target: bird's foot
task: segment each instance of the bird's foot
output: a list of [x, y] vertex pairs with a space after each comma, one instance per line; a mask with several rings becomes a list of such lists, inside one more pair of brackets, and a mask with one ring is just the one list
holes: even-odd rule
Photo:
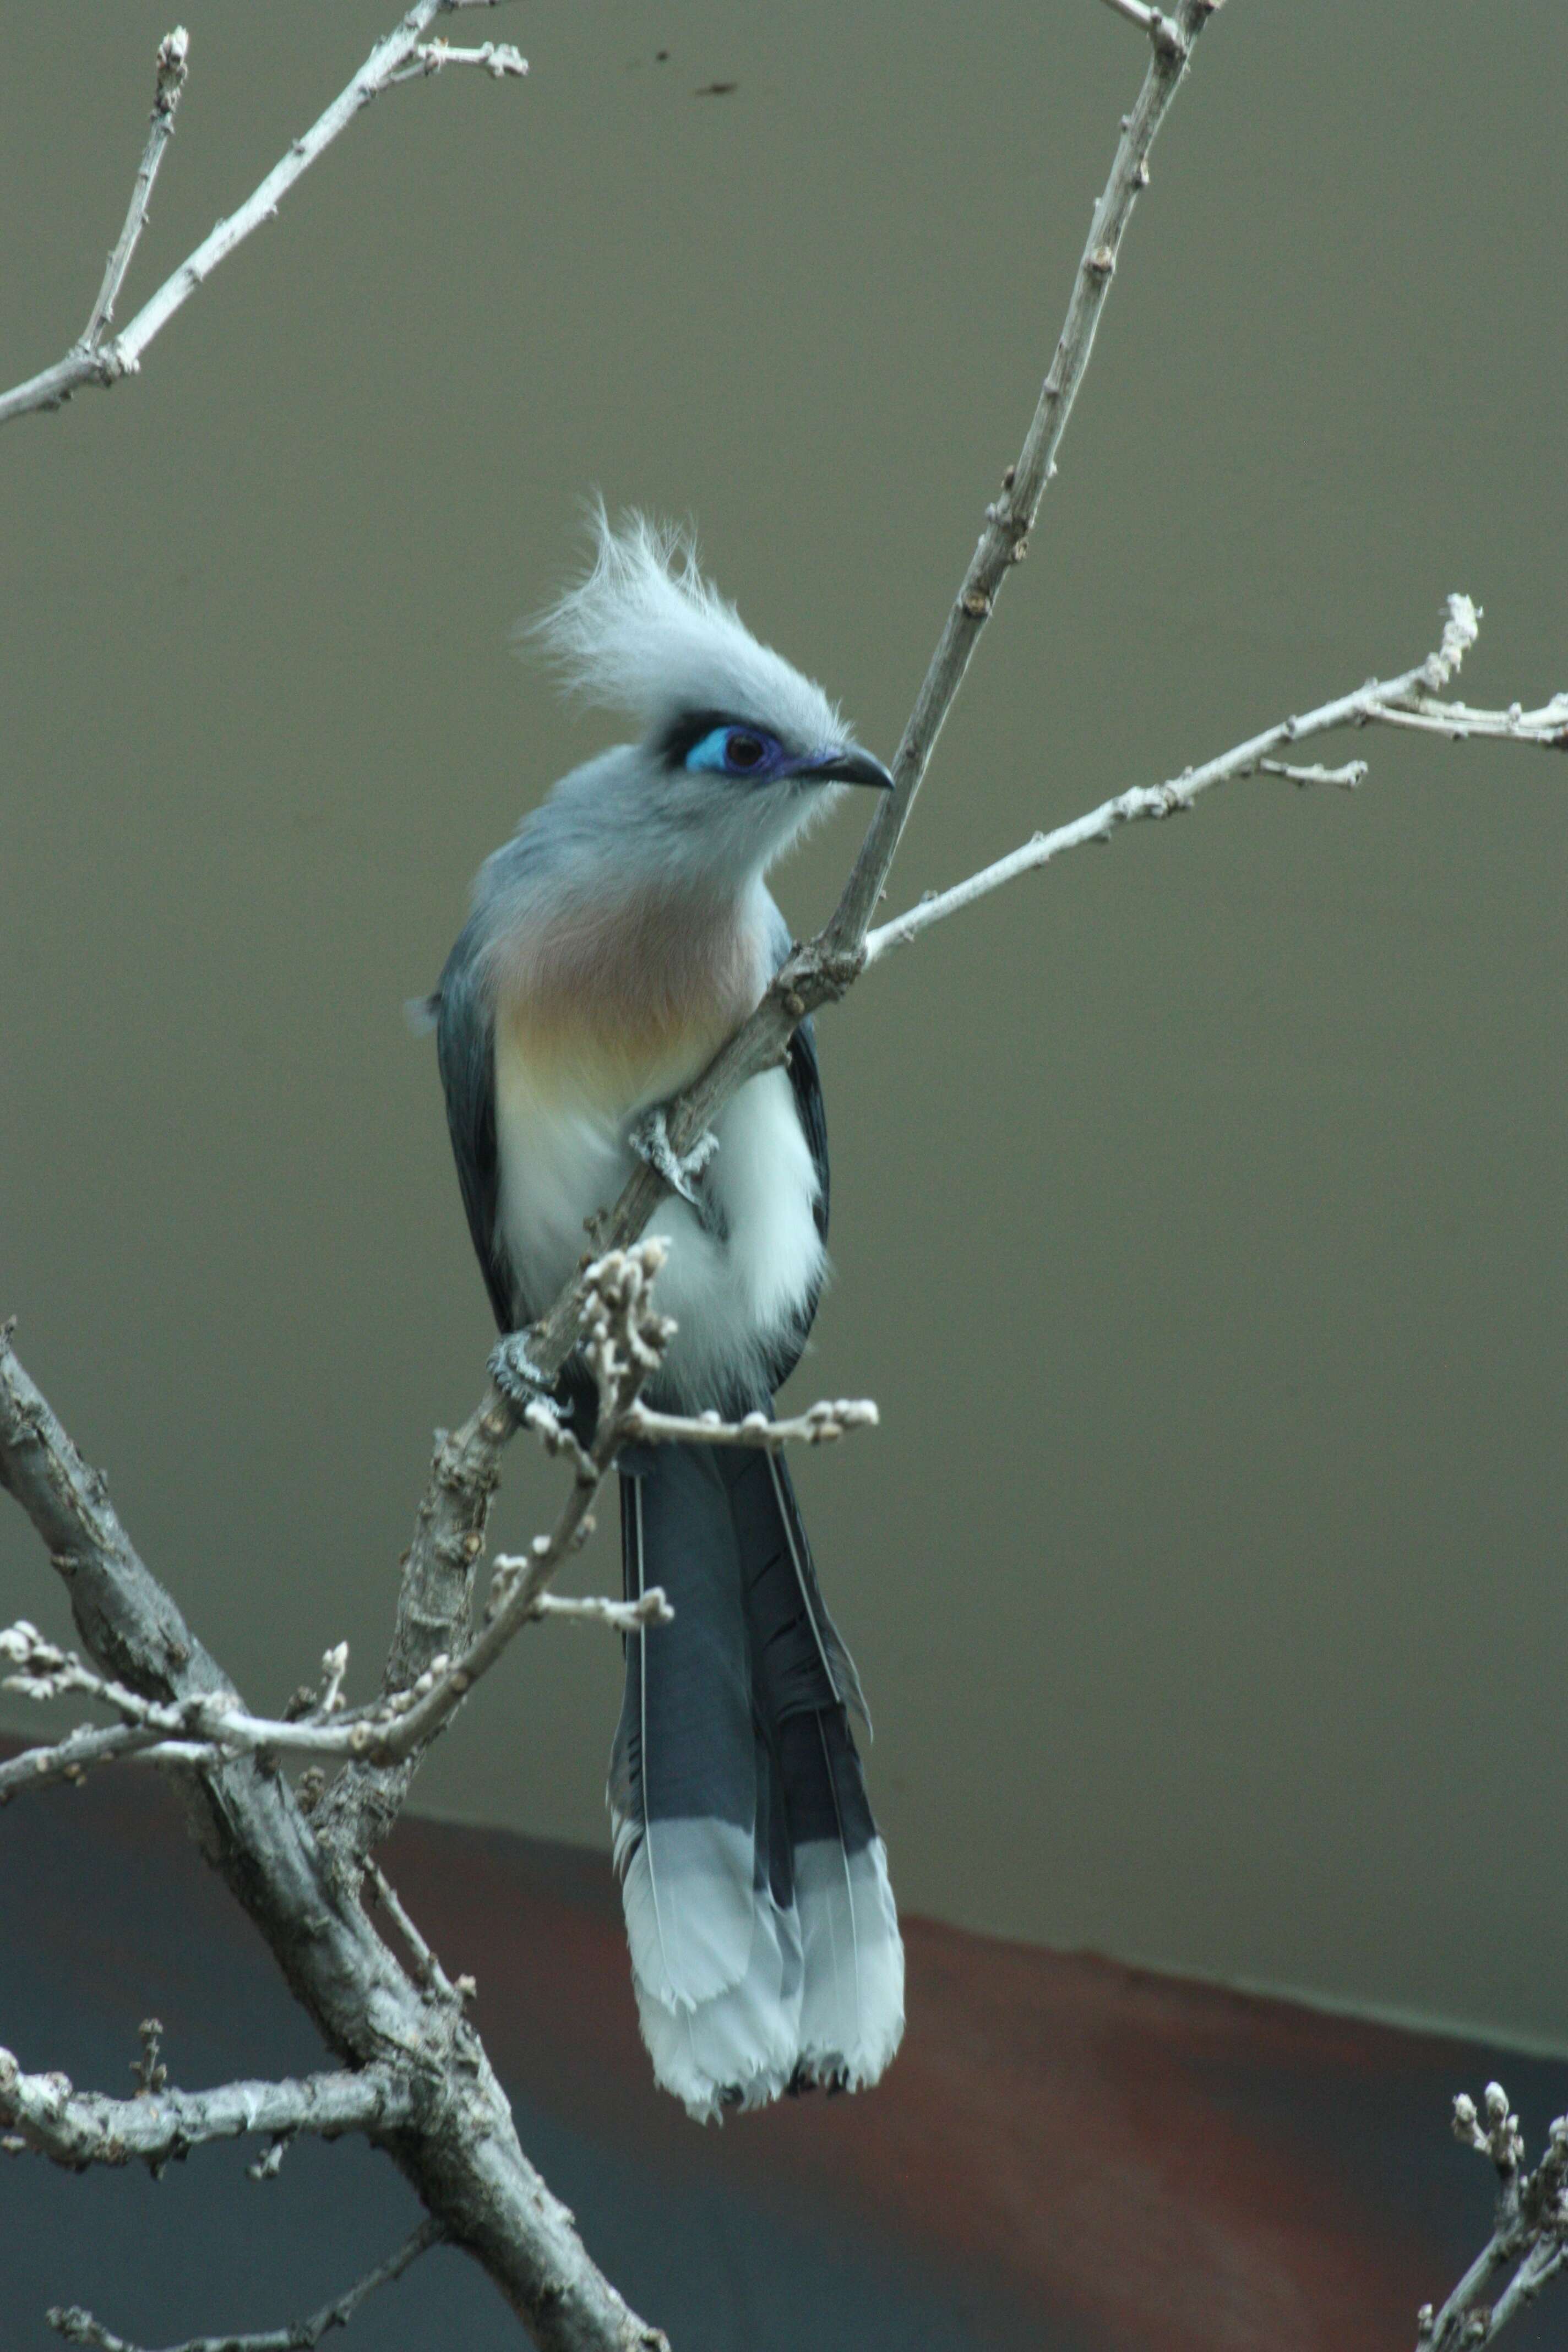
[[531, 1407], [542, 1406], [559, 1421], [570, 1416], [570, 1405], [556, 1398], [552, 1381], [532, 1363], [526, 1350], [531, 1332], [526, 1329], [509, 1334], [492, 1349], [488, 1363], [489, 1373], [521, 1422], [526, 1420]]
[[699, 1136], [686, 1155], [678, 1154], [669, 1138], [664, 1106], [656, 1106], [635, 1124], [629, 1138], [632, 1150], [658, 1173], [674, 1192], [695, 1207], [700, 1207], [696, 1184], [719, 1146], [717, 1135], [710, 1129]]

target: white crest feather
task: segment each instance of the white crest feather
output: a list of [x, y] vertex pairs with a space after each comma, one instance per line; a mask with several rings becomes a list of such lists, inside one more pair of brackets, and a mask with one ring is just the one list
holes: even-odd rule
[[651, 734], [683, 712], [710, 709], [751, 720], [803, 753], [843, 739], [840, 714], [820, 688], [750, 633], [733, 605], [701, 574], [693, 532], [629, 511], [613, 525], [600, 502], [591, 511], [595, 557], [585, 576], [526, 628], [542, 644], [569, 689], [593, 704], [628, 712]]

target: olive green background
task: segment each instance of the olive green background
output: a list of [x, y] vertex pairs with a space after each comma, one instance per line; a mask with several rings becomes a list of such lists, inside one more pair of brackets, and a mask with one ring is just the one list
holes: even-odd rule
[[[450, 1170], [433, 1056], [399, 1008], [435, 980], [479, 858], [607, 726], [564, 711], [507, 638], [574, 562], [584, 492], [698, 518], [710, 565], [756, 629], [821, 678], [888, 754], [1049, 354], [1143, 45], [1095, 0], [971, 6], [608, 5], [465, 18], [459, 37], [517, 39], [533, 66], [521, 87], [459, 73], [383, 97], [152, 347], [139, 380], [0, 436], [4, 784], [0, 813], [0, 1307], [154, 1564], [256, 1705], [274, 1707], [346, 1635], [356, 1696], [372, 1688], [432, 1428], [474, 1402], [491, 1336]], [[794, 1392], [876, 1395], [883, 1429], [800, 1465], [807, 1517], [879, 1720], [871, 1772], [903, 1903], [980, 1927], [1568, 2043], [1563, 1769], [1563, 761], [1383, 733], [1327, 749], [1373, 762], [1359, 796], [1255, 780], [1018, 885], [873, 972], [820, 1030], [834, 1144], [836, 1280]], [[1028, 564], [1011, 581], [936, 759], [890, 897], [897, 906], [1131, 782], [1151, 781], [1428, 649], [1450, 587], [1488, 610], [1466, 689], [1495, 704], [1568, 687], [1563, 261], [1568, 28], [1554, 0], [1230, 0], [1164, 131]], [[164, 7], [22, 12], [6, 27], [0, 368], [10, 381], [55, 358], [82, 324], [131, 184]], [[123, 315], [247, 192], [392, 22], [388, 0], [192, 5], [191, 79]], [[611, 1640], [563, 1628], [520, 1643], [426, 1768], [425, 1806], [596, 1843], [620, 1666]], [[0, 1518], [0, 1614], [67, 1623], [28, 1528]], [[864, 812], [851, 807], [781, 881], [797, 928], [827, 909]], [[496, 1525], [502, 1543], [538, 1526], [555, 1480], [517, 1448]], [[581, 1577], [616, 1580], [608, 1532]]]

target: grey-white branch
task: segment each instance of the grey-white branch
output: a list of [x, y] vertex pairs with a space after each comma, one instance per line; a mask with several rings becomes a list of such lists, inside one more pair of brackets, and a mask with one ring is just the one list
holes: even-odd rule
[[[60, 2075], [27, 2074], [9, 2053], [0, 2059], [0, 2135], [14, 2152], [31, 2148], [67, 2164], [161, 2161], [216, 2137], [260, 2132], [272, 2143], [254, 2172], [267, 2178], [292, 2135], [354, 2130], [385, 2150], [415, 2187], [430, 2220], [423, 2242], [448, 2235], [473, 2255], [548, 2352], [659, 2352], [664, 2336], [636, 2315], [587, 2256], [573, 2221], [522, 2155], [508, 2103], [466, 2010], [470, 1985], [450, 1982], [379, 1870], [320, 1841], [239, 1696], [136, 1555], [98, 1475], [90, 1472], [16, 1358], [8, 1328], [0, 1328], [0, 1478], [29, 1514], [63, 1580], [93, 1668], [24, 1625], [6, 1634], [4, 1647], [22, 1685], [43, 1696], [91, 1696], [123, 1717], [110, 1731], [152, 1740], [187, 1780], [206, 1850], [275, 1952], [340, 2066], [303, 2083], [239, 2084], [196, 2094], [167, 2089], [153, 2029], [137, 2096], [121, 2102], [79, 2092]], [[658, 1244], [598, 1268], [590, 1361], [602, 1374], [601, 1406], [607, 1420], [632, 1405], [669, 1332], [650, 1299]], [[325, 1654], [320, 1687], [304, 1695], [298, 1716], [263, 1727], [280, 1739], [339, 1729], [346, 1655], [341, 1645]], [[583, 1466], [577, 1463], [561, 1543], [533, 1556], [503, 1592], [514, 1603], [529, 1579], [542, 1590], [582, 1519]], [[438, 1673], [418, 1697], [451, 1713], [464, 1695]], [[116, 2341], [96, 2318], [71, 2314], [78, 2342]], [[396, 1930], [390, 1943], [372, 1925], [366, 1892]], [[334, 2326], [362, 2300], [353, 2290]], [[184, 1738], [164, 1737], [172, 1717]]]
[[917, 905], [865, 935], [867, 963], [917, 939], [931, 927], [1024, 874], [1038, 870], [1071, 848], [1109, 841], [1121, 825], [1177, 815], [1192, 809], [1200, 796], [1221, 783], [1265, 772], [1303, 786], [1327, 782], [1355, 790], [1370, 772], [1360, 759], [1335, 769], [1300, 765], [1270, 755], [1327, 733], [1379, 725], [1420, 728], [1453, 742], [1489, 740], [1568, 751], [1568, 692], [1561, 693], [1539, 709], [1526, 711], [1517, 703], [1503, 711], [1479, 709], [1442, 697], [1479, 634], [1481, 610], [1468, 595], [1451, 593], [1439, 646], [1415, 667], [1390, 679], [1376, 679], [1303, 714], [1286, 718], [1230, 750], [1158, 785], [1134, 786], [1050, 832], [1037, 832], [1026, 844], [946, 890], [928, 893]]
[[254, 2135], [284, 2137], [305, 2131], [324, 2137], [395, 2129], [409, 2120], [415, 2100], [405, 2074], [378, 2066], [275, 2082], [235, 2082], [204, 2093], [147, 2088], [129, 2100], [78, 2091], [62, 2074], [26, 2074], [11, 2052], [0, 2047], [0, 2127], [7, 2153], [31, 2149], [68, 2168], [142, 2161], [156, 2169], [205, 2143]]
[[221, 219], [118, 333], [110, 332], [116, 300], [147, 219], [152, 190], [174, 129], [177, 105], [188, 74], [189, 37], [178, 26], [160, 43], [156, 59], [154, 98], [148, 136], [125, 221], [83, 332], [59, 361], [0, 394], [0, 424], [25, 414], [57, 409], [85, 385], [109, 387], [139, 370], [144, 350], [226, 257], [258, 228], [276, 216], [282, 197], [378, 93], [410, 79], [424, 79], [450, 65], [474, 66], [498, 79], [522, 77], [527, 62], [512, 45], [491, 43], [466, 48], [423, 37], [442, 15], [497, 4], [497, 0], [416, 0], [398, 26], [377, 44], [342, 91], [285, 154], [232, 215]]
[[[0, 1478], [29, 1514], [62, 1578], [89, 1664], [23, 1621], [0, 1635], [11, 1685], [39, 1699], [86, 1698], [114, 1717], [0, 1766], [0, 1797], [122, 1758], [151, 1759], [182, 1774], [211, 1856], [271, 1948], [341, 2068], [303, 2082], [169, 2092], [153, 2043], [134, 2100], [103, 2100], [0, 2056], [0, 2119], [7, 2145], [71, 2162], [148, 2160], [240, 2131], [270, 2138], [255, 2175], [268, 2178], [296, 2132], [357, 2129], [387, 2152], [425, 2203], [428, 2222], [338, 2302], [289, 2329], [193, 2341], [257, 2351], [314, 2342], [444, 2236], [479, 2261], [545, 2352], [654, 2352], [666, 2339], [631, 2310], [585, 2254], [571, 2218], [530, 2166], [467, 2006], [468, 1979], [449, 1979], [369, 1854], [395, 1820], [423, 1754], [526, 1624], [555, 1617], [656, 1636], [667, 1601], [556, 1595], [552, 1580], [588, 1535], [593, 1502], [623, 1443], [823, 1444], [876, 1419], [868, 1402], [826, 1402], [774, 1423], [754, 1414], [734, 1423], [658, 1412], [641, 1402], [670, 1330], [654, 1301], [660, 1245], [638, 1240], [668, 1180], [647, 1163], [594, 1223], [594, 1258], [524, 1338], [543, 1391], [579, 1349], [598, 1384], [600, 1414], [586, 1444], [543, 1398], [522, 1405], [493, 1381], [464, 1424], [441, 1433], [404, 1566], [379, 1696], [357, 1708], [345, 1702], [346, 1651], [328, 1649], [318, 1682], [276, 1717], [254, 1715], [141, 1560], [108, 1498], [0, 1330]], [[1120, 135], [1034, 414], [952, 603], [894, 761], [894, 778], [826, 926], [789, 956], [760, 1007], [664, 1114], [672, 1165], [686, 1158], [736, 1087], [778, 1061], [801, 1018], [843, 994], [868, 964], [1011, 878], [1134, 820], [1176, 814], [1217, 782], [1253, 772], [1353, 786], [1364, 763], [1327, 770], [1279, 755], [1337, 728], [1384, 724], [1564, 747], [1568, 697], [1533, 711], [1481, 712], [1442, 698], [1479, 620], [1468, 599], [1454, 597], [1440, 648], [1415, 668], [1274, 727], [1168, 784], [1135, 787], [880, 927], [871, 923], [942, 727], [1006, 580], [1026, 554], [1158, 133], [1218, 0], [1180, 0], [1168, 16], [1136, 0], [1107, 1], [1148, 40], [1149, 67]], [[130, 373], [156, 333], [378, 90], [463, 64], [505, 79], [524, 66], [504, 44], [461, 49], [426, 37], [439, 15], [477, 0], [417, 0], [326, 112], [117, 335], [111, 317], [174, 121], [187, 63], [183, 34], [160, 47], [154, 117], [128, 216], [83, 336], [59, 363], [0, 398], [0, 421]], [[497, 1555], [476, 1624], [473, 1601], [504, 1447], [525, 1424], [572, 1473], [557, 1519], [525, 1553]], [[106, 2352], [135, 2352], [88, 2313], [50, 2314], [62, 2335]], [[292, 1790], [279, 1767], [285, 1754], [315, 1759]], [[370, 1916], [377, 1906], [396, 1932], [384, 1941]]]
[[1498, 2190], [1493, 2235], [1440, 2308], [1424, 2305], [1417, 2316], [1416, 2352], [1477, 2352], [1529, 2305], [1568, 2260], [1568, 2116], [1551, 2124], [1546, 2147], [1535, 2168], [1527, 2168], [1524, 2139], [1501, 2084], [1487, 2084], [1480, 2114], [1468, 2094], [1454, 2100], [1453, 2130], [1461, 2144], [1489, 2158], [1496, 2171]]

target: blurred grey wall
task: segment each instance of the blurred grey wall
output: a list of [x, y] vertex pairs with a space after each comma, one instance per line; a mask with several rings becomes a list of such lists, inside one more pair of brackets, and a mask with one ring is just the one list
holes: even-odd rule
[[[889, 751], [1051, 349], [1092, 202], [1144, 63], [1138, 37], [1095, 2], [732, 10], [674, 0], [487, 18], [532, 59], [523, 87], [457, 74], [383, 98], [152, 348], [141, 380], [0, 440], [4, 790], [0, 806], [0, 1307], [154, 1564], [256, 1703], [275, 1706], [341, 1635], [370, 1690], [432, 1428], [475, 1401], [491, 1334], [450, 1171], [433, 1059], [399, 1009], [435, 979], [479, 859], [561, 770], [606, 738], [507, 653], [508, 629], [571, 565], [584, 491], [696, 517], [719, 581]], [[905, 1903], [975, 1927], [1568, 2042], [1564, 1822], [1563, 883], [1568, 771], [1544, 755], [1376, 735], [1359, 796], [1253, 782], [1016, 887], [876, 971], [821, 1028], [835, 1152], [835, 1282], [795, 1391], [877, 1395], [884, 1429], [800, 1470], [825, 1577], [878, 1714], [872, 1775]], [[1568, 28], [1553, 0], [1231, 0], [1163, 138], [1047, 511], [943, 739], [891, 896], [899, 905], [1128, 783], [1158, 778], [1429, 647], [1450, 587], [1488, 609], [1465, 689], [1493, 703], [1568, 686], [1563, 257]], [[164, 0], [9, 24], [0, 361], [8, 382], [53, 358], [80, 328], [130, 188]], [[131, 302], [245, 194], [391, 22], [387, 0], [192, 0], [192, 71]], [[563, 1629], [520, 1644], [427, 1767], [426, 1806], [597, 1843], [619, 1668], [610, 1642]], [[0, 1518], [0, 1615], [66, 1622], [28, 1529]], [[850, 813], [782, 881], [798, 928], [825, 912], [855, 841]], [[496, 1536], [525, 1538], [553, 1488], [517, 1448]], [[604, 1534], [583, 1577], [617, 1573]]]

